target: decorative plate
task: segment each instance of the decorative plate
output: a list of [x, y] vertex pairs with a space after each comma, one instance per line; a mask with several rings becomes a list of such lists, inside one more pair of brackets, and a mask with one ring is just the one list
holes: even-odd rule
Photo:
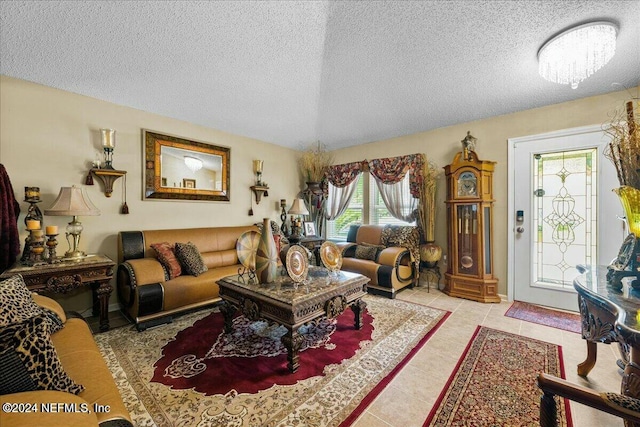
[[329, 241], [325, 241], [320, 248], [320, 256], [322, 261], [326, 268], [331, 271], [335, 271], [340, 270], [342, 263], [342, 255], [341, 251], [335, 243]]
[[287, 252], [286, 257], [286, 268], [289, 275], [294, 282], [302, 282], [307, 278], [309, 265], [308, 252], [306, 249], [298, 245], [292, 245]]
[[259, 232], [251, 230], [240, 235], [236, 244], [236, 249], [239, 261], [244, 267], [250, 270], [255, 270], [256, 266], [256, 255], [261, 235]]

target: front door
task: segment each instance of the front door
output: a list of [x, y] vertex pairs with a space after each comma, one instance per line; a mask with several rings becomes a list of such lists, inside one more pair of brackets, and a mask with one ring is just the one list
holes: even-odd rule
[[578, 311], [577, 298], [572, 283], [577, 274], [576, 264], [608, 264], [615, 256], [624, 238], [624, 224], [619, 218], [622, 214], [622, 208], [612, 189], [619, 186], [613, 164], [603, 155], [609, 138], [600, 128], [589, 127], [509, 140], [510, 150], [513, 154], [512, 204], [514, 211], [512, 245], [513, 274], [508, 275], [512, 281], [513, 299], [566, 310]]

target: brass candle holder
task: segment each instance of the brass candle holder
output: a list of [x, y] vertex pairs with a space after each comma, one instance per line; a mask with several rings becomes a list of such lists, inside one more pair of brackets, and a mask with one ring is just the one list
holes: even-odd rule
[[30, 238], [30, 253], [29, 258], [26, 263], [31, 266], [42, 264], [46, 263], [45, 257], [44, 232], [40, 229], [32, 229]]
[[58, 234], [46, 234], [47, 240], [46, 244], [47, 248], [47, 260], [49, 264], [59, 262], [56, 251], [56, 248], [58, 244], [56, 238]]

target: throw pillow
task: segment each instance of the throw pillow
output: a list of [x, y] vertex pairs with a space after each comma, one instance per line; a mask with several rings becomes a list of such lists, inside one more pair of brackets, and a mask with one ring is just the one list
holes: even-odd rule
[[163, 266], [167, 269], [170, 279], [180, 276], [182, 273], [182, 269], [180, 263], [176, 257], [174, 249], [174, 245], [167, 242], [160, 243], [152, 244], [150, 246], [156, 251], [158, 259]]
[[359, 259], [370, 260], [375, 261], [376, 259], [378, 248], [374, 246], [361, 245], [357, 245], [355, 251], [355, 257]]
[[200, 253], [196, 246], [191, 242], [186, 243], [175, 243], [175, 252], [177, 257], [185, 271], [190, 275], [197, 276], [207, 271], [208, 270]]
[[21, 275], [16, 275], [7, 279], [0, 281], [0, 328], [15, 323], [21, 323], [28, 319], [41, 314], [43, 310], [34, 301], [29, 290]]
[[[13, 352], [28, 374], [36, 390], [57, 390], [77, 394], [83, 391], [84, 387], [75, 383], [65, 372], [59, 359], [55, 348], [50, 338], [49, 323], [44, 314], [30, 318], [21, 323], [14, 323], [0, 330], [0, 354], [4, 354], [5, 363], [15, 363], [17, 358], [5, 353]], [[15, 387], [16, 382], [28, 387], [30, 381], [11, 379], [15, 384], [9, 387]], [[4, 383], [1, 387], [8, 387]]]

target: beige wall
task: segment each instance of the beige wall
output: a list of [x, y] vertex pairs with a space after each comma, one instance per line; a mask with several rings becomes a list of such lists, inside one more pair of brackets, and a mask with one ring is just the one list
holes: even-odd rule
[[[296, 151], [260, 141], [215, 130], [16, 79], [0, 76], [0, 162], [6, 167], [22, 211], [19, 221], [22, 242], [26, 236], [24, 218], [29, 204], [23, 202], [25, 186], [40, 186], [43, 202], [38, 205], [42, 211], [50, 206], [62, 186], [83, 186], [90, 199], [102, 211], [100, 216], [79, 218], [84, 226], [80, 248], [89, 253], [103, 253], [115, 260], [117, 248], [116, 237], [120, 230], [133, 230], [251, 224], [267, 216], [279, 222], [279, 199], [286, 199], [289, 203], [303, 187], [298, 175]], [[143, 128], [231, 148], [231, 202], [142, 201], [142, 151], [141, 132]], [[122, 201], [122, 178], [115, 183], [112, 198], [106, 198], [98, 181], [93, 187], [83, 185], [91, 162], [101, 150], [99, 128], [116, 128], [116, 145], [113, 162], [115, 168], [127, 171], [127, 203], [131, 214], [119, 214]], [[254, 184], [253, 159], [265, 160], [263, 179], [270, 187], [269, 196], [253, 207], [254, 216], [248, 216], [252, 196], [249, 187]], [[66, 309], [84, 311], [91, 307], [90, 292], [79, 292], [63, 300]], [[44, 216], [45, 225], [58, 225], [62, 231], [71, 217]], [[68, 248], [63, 235], [57, 252], [61, 256]], [[118, 302], [114, 291], [110, 304]]]
[[[127, 171], [127, 199], [130, 215], [119, 214], [122, 200], [122, 179], [116, 181], [112, 198], [106, 198], [99, 183], [84, 187], [92, 201], [101, 211], [101, 216], [79, 218], [85, 226], [80, 248], [91, 253], [103, 253], [116, 259], [116, 234], [122, 230], [130, 230], [248, 224], [258, 222], [265, 216], [279, 221], [279, 198], [290, 200], [304, 187], [296, 167], [297, 151], [251, 139], [19, 80], [0, 75], [0, 162], [7, 168], [22, 211], [19, 222], [22, 240], [25, 236], [23, 218], [29, 204], [23, 202], [25, 186], [40, 186], [43, 202], [38, 206], [43, 210], [52, 203], [61, 186], [83, 185], [90, 162], [101, 151], [98, 130], [106, 127], [116, 129], [117, 145], [114, 154], [114, 167]], [[501, 294], [507, 294], [507, 139], [557, 130], [604, 123], [614, 109], [620, 108], [630, 97], [629, 92], [621, 91], [574, 101], [376, 142], [335, 151], [335, 163], [423, 152], [440, 166], [450, 163], [468, 129], [479, 140], [476, 149], [481, 159], [496, 161], [495, 184], [495, 268]], [[142, 201], [142, 156], [141, 133], [142, 128], [231, 147], [231, 202]], [[255, 216], [248, 216], [251, 196], [248, 187], [253, 184], [252, 159], [265, 159], [264, 181], [270, 185], [269, 197], [253, 208]], [[446, 251], [446, 235], [444, 197], [444, 175], [439, 180], [436, 240]], [[65, 308], [85, 312], [91, 305], [88, 291], [64, 299]], [[45, 224], [64, 228], [70, 218], [45, 216]], [[66, 242], [62, 241], [58, 249], [59, 254], [66, 252]], [[117, 302], [114, 292], [110, 303]]]
[[[416, 153], [424, 153], [439, 166], [443, 167], [452, 162], [454, 155], [461, 150], [461, 141], [469, 130], [478, 140], [476, 150], [481, 160], [497, 161], [494, 178], [495, 216], [494, 221], [494, 266], [499, 282], [499, 294], [507, 295], [507, 215], [508, 196], [507, 191], [508, 166], [507, 161], [507, 139], [512, 138], [589, 125], [599, 125], [606, 122], [614, 110], [624, 108], [624, 103], [632, 97], [627, 90], [573, 101], [457, 125], [371, 143], [339, 150], [334, 152], [336, 164], [369, 159]], [[443, 173], [438, 182], [436, 230], [436, 242], [446, 251], [447, 240], [446, 236], [445, 185], [445, 178]], [[557, 90], [570, 90], [564, 86]], [[639, 88], [634, 88], [632, 92], [638, 93]]]

